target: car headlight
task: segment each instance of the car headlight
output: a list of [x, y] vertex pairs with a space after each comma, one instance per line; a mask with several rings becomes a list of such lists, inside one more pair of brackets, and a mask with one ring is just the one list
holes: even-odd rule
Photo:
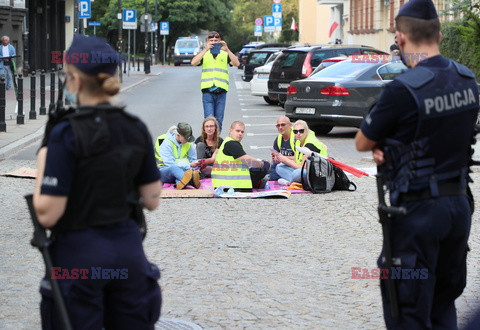
[[198, 52], [196, 51], [194, 52], [193, 53], [194, 56], [198, 54]]
[[180, 54], [180, 52], [176, 52], [176, 55], [179, 56]]

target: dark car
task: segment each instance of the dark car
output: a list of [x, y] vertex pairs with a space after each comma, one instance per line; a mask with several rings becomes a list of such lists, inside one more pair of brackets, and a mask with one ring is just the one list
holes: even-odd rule
[[253, 43], [245, 45], [243, 47], [240, 51], [237, 56], [240, 62], [239, 69], [242, 69], [246, 63], [249, 53], [255, 49], [260, 49], [274, 47], [282, 47], [284, 48], [289, 46], [288, 44], [282, 43], [269, 43], [260, 42], [256, 43]]
[[259, 67], [264, 65], [271, 55], [280, 51], [285, 48], [263, 48], [261, 49], [255, 49], [251, 51], [248, 55], [246, 62], [244, 66], [244, 74], [242, 75], [242, 79], [247, 82], [251, 81], [253, 77], [253, 73], [255, 68]]
[[349, 56], [355, 54], [387, 54], [384, 52], [368, 46], [358, 45], [317, 45], [315, 46], [302, 46], [290, 47], [282, 51], [282, 53], [275, 62], [270, 73], [268, 84], [269, 94], [269, 98], [273, 100], [278, 100], [281, 105], [285, 104], [287, 93], [287, 89], [291, 81], [308, 77], [317, 66], [325, 59], [340, 56]]
[[381, 56], [371, 55], [372, 60], [368, 61], [361, 57], [352, 57], [332, 65], [305, 79], [292, 81], [288, 89], [285, 107], [286, 114], [292, 121], [300, 119], [305, 120], [309, 125], [313, 126], [316, 133], [325, 134], [331, 131], [334, 126], [358, 127], [369, 112], [375, 105], [379, 98], [382, 89], [384, 85], [406, 70], [408, 68], [400, 61], [390, 61], [388, 56]]

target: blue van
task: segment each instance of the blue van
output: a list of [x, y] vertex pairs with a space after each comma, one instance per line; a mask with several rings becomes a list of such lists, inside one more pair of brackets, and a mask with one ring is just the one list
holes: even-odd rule
[[192, 38], [188, 37], [179, 37], [175, 43], [174, 52], [174, 66], [178, 66], [182, 64], [189, 64], [194, 56], [198, 54], [201, 50], [201, 45], [197, 37]]

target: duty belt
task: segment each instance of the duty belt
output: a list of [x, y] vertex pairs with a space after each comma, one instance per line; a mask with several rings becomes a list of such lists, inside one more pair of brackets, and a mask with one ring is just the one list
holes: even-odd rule
[[[416, 191], [410, 191], [406, 193], [401, 193], [399, 196], [399, 201], [400, 203], [417, 201], [422, 200], [433, 198], [433, 197], [429, 188], [425, 189]], [[443, 184], [439, 184], [438, 189], [439, 187], [439, 197], [445, 196], [466, 195], [466, 188], [462, 188], [459, 183], [445, 183]]]

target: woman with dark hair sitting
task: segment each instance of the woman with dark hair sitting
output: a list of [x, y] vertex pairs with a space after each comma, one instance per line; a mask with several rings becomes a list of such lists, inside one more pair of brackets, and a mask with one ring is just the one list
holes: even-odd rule
[[218, 122], [215, 117], [211, 116], [205, 118], [202, 124], [201, 134], [195, 141], [196, 145], [197, 159], [201, 162], [202, 166], [201, 173], [201, 177], [211, 177], [212, 164], [214, 163], [218, 148], [220, 147], [224, 140], [220, 136], [220, 130]]

